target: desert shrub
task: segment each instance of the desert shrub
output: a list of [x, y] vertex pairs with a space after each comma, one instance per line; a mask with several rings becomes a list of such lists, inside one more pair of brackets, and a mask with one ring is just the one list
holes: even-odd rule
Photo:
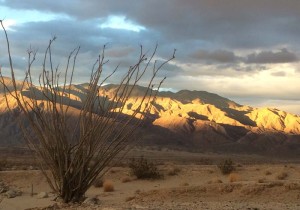
[[258, 183], [265, 183], [266, 182], [266, 178], [260, 178], [259, 180], [258, 178]]
[[279, 187], [283, 186], [285, 184], [281, 181], [273, 181], [268, 183], [264, 186], [268, 188]]
[[110, 172], [111, 174], [115, 174], [116, 173], [120, 171], [116, 169], [111, 169]]
[[213, 163], [213, 161], [211, 159], [207, 158], [202, 158], [196, 162], [198, 163], [196, 164], [201, 165], [212, 165]]
[[236, 166], [240, 168], [244, 166], [241, 164], [237, 164], [238, 165]]
[[7, 166], [8, 164], [6, 159], [1, 159], [0, 162], [0, 171], [5, 170], [3, 169], [7, 168]]
[[236, 173], [230, 173], [228, 177], [229, 182], [236, 182], [240, 180], [240, 175]]
[[126, 183], [131, 181], [131, 178], [126, 176], [127, 177], [123, 177], [121, 181], [122, 183]]
[[130, 196], [126, 198], [125, 197], [125, 202], [127, 202], [131, 201], [137, 197], [133, 196]]
[[244, 195], [256, 195], [260, 194], [265, 190], [266, 186], [264, 185], [246, 185], [242, 187], [240, 192]]
[[93, 185], [94, 187], [99, 188], [103, 187], [103, 182], [102, 178], [98, 178], [94, 180]]
[[180, 185], [182, 186], [189, 186], [189, 183], [185, 182]]
[[106, 180], [105, 182], [104, 180], [103, 187], [103, 191], [106, 192], [113, 192], [114, 190], [114, 186], [112, 181], [108, 180]]
[[273, 173], [267, 170], [265, 173], [265, 175], [271, 175]]
[[287, 178], [288, 174], [286, 172], [282, 172], [278, 174], [276, 178], [279, 180], [283, 180]]
[[300, 190], [300, 184], [298, 183], [288, 183], [284, 185], [285, 189], [288, 190]]
[[182, 170], [180, 168], [176, 167], [172, 167], [172, 168], [168, 170], [167, 175], [172, 176], [178, 175], [178, 173]]
[[234, 164], [232, 160], [231, 159], [227, 159], [223, 161], [218, 165], [218, 167], [222, 173], [223, 174], [229, 174], [233, 171], [235, 170]]
[[138, 159], [131, 159], [129, 166], [131, 170], [131, 173], [137, 177], [139, 179], [157, 179], [163, 177], [154, 163], [150, 162], [142, 156]]
[[231, 184], [224, 184], [226, 185], [221, 185], [218, 190], [220, 191], [218, 192], [225, 193], [229, 193], [233, 192], [233, 191], [235, 188], [235, 186]]
[[209, 174], [213, 174], [214, 172], [214, 170], [210, 169], [208, 171]]

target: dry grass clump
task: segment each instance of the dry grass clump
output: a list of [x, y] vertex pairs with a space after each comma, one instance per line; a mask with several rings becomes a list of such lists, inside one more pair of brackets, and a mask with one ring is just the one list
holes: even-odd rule
[[122, 183], [125, 183], [133, 181], [130, 179], [132, 178], [125, 176], [127, 177], [123, 177], [121, 180]]
[[118, 171], [114, 169], [111, 169], [110, 172], [112, 174], [116, 173]]
[[213, 174], [214, 172], [214, 170], [210, 169], [208, 171], [209, 174]]
[[126, 202], [128, 202], [136, 198], [135, 196], [130, 196], [126, 198], [125, 201]]
[[273, 173], [268, 170], [266, 172], [265, 170], [265, 175], [271, 175]]
[[189, 183], [185, 182], [180, 185], [182, 186], [189, 186]]
[[103, 182], [102, 178], [98, 178], [94, 180], [93, 185], [95, 188], [99, 188], [103, 187]]
[[235, 182], [240, 181], [240, 175], [236, 173], [230, 173], [228, 177], [229, 182]]
[[258, 183], [265, 183], [266, 182], [266, 178], [260, 178], [259, 180], [258, 178]]
[[234, 191], [232, 190], [234, 190], [236, 186], [229, 184], [224, 184], [226, 185], [222, 184], [224, 185], [220, 185], [219, 190], [218, 188], [219, 192], [224, 193], [230, 193]]
[[168, 170], [167, 175], [172, 176], [174, 176], [179, 174], [180, 171], [181, 173], [181, 169], [177, 167], [172, 167], [172, 168]]
[[218, 184], [223, 183], [222, 180], [221, 180], [217, 178], [213, 178], [212, 180], [208, 181], [208, 184]]
[[244, 166], [241, 164], [237, 164], [238, 169], [239, 168], [242, 168]]
[[282, 172], [280, 173], [275, 177], [279, 180], [283, 180], [287, 178], [288, 174], [286, 172]]
[[288, 183], [284, 185], [285, 189], [288, 190], [300, 190], [300, 184], [298, 183]]
[[247, 186], [243, 186], [241, 190], [241, 193], [245, 195], [255, 195], [260, 194], [265, 190], [266, 186], [262, 185], [245, 185]]
[[270, 182], [265, 185], [267, 188], [280, 187], [284, 185], [284, 183], [280, 181], [274, 181]]
[[114, 186], [112, 181], [108, 180], [106, 180], [105, 182], [104, 180], [103, 187], [104, 192], [113, 192], [114, 190]]

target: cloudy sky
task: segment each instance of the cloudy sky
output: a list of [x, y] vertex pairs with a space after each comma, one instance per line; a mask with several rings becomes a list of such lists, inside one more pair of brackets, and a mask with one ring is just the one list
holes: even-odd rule
[[[18, 75], [22, 75], [26, 67], [26, 52], [29, 47], [38, 50], [38, 54], [35, 69], [41, 66], [41, 57], [51, 37], [57, 36], [57, 40], [53, 48], [55, 56], [55, 64], [63, 66], [68, 53], [77, 46], [82, 46], [77, 63], [76, 83], [87, 79], [93, 64], [103, 45], [108, 44], [106, 54], [110, 61], [105, 71], [110, 72], [119, 62], [121, 72], [136, 61], [139, 51], [139, 45], [143, 45], [145, 50], [153, 50], [156, 43], [160, 46], [155, 59], [163, 60], [172, 55], [173, 49], [177, 49], [176, 58], [166, 66], [161, 76], [168, 76], [163, 87], [174, 91], [182, 89], [203, 90], [216, 93], [234, 100], [240, 103], [258, 107], [265, 106], [275, 107], [295, 113], [300, 114], [300, 6], [300, 0], [228, 0], [224, 1], [214, 0], [153, 0], [149, 1], [133, 0], [122, 1], [96, 0], [67, 0], [61, 1], [45, 0], [41, 1], [31, 0], [24, 1], [12, 0], [0, 0], [0, 19], [3, 19], [9, 34], [15, 67]], [[0, 37], [0, 63], [4, 69], [7, 65], [7, 59], [3, 33]]]

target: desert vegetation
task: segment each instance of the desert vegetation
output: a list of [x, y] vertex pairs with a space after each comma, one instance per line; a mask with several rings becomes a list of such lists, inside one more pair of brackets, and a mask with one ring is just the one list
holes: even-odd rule
[[129, 161], [129, 166], [131, 170], [132, 175], [136, 176], [138, 180], [139, 179], [157, 179], [162, 178], [162, 174], [160, 173], [158, 167], [154, 164], [156, 163], [151, 162], [143, 157], [142, 155], [140, 158], [136, 159], [131, 159], [130, 163]]
[[279, 180], [283, 180], [287, 178], [288, 177], [288, 173], [286, 172], [279, 172], [281, 173], [277, 174], [276, 178]]
[[229, 174], [236, 169], [235, 168], [233, 161], [230, 159], [226, 159], [224, 160], [223, 161], [219, 163], [218, 167], [220, 170], [222, 174]]
[[113, 192], [114, 190], [114, 185], [112, 181], [110, 180], [105, 180], [103, 183], [103, 188], [104, 192]]
[[8, 164], [6, 159], [1, 159], [0, 162], [0, 171], [4, 170], [7, 166], [7, 164]]
[[181, 169], [179, 167], [173, 166], [169, 169], [168, 168], [167, 175], [172, 176], [178, 175], [181, 171]]
[[237, 173], [230, 173], [228, 177], [229, 182], [236, 182], [241, 180], [241, 178], [239, 174]]
[[103, 187], [103, 178], [102, 177], [98, 177], [94, 180], [93, 185], [95, 188], [99, 188]]
[[[112, 70], [104, 76], [105, 65], [108, 61], [105, 56], [105, 46], [92, 68], [90, 78], [87, 82], [87, 90], [84, 94], [78, 115], [72, 115], [71, 98], [73, 76], [80, 47], [74, 49], [68, 56], [65, 69], [60, 69], [53, 64], [52, 50], [56, 37], [52, 38], [46, 48], [37, 85], [33, 83], [32, 67], [36, 59], [36, 50], [28, 49], [28, 63], [24, 79], [19, 86], [17, 84], [8, 35], [1, 19], [1, 25], [5, 35], [11, 80], [8, 82], [1, 71], [0, 81], [4, 88], [4, 96], [9, 110], [18, 122], [28, 146], [34, 152], [45, 177], [51, 188], [55, 192], [62, 198], [65, 203], [82, 201], [85, 193], [94, 182], [96, 178], [104, 175], [109, 169], [117, 155], [121, 156], [125, 154], [131, 143], [136, 139], [133, 134], [146, 118], [149, 111], [155, 99], [156, 93], [153, 89], [159, 89], [164, 79], [157, 81], [157, 75], [164, 65], [174, 58], [175, 51], [169, 60], [159, 63], [153, 60], [158, 46], [148, 57], [141, 46], [136, 63], [130, 66], [118, 85], [114, 94], [110, 99], [104, 95], [100, 94], [99, 89], [109, 78], [113, 77], [118, 68]], [[147, 83], [144, 93], [135, 104], [136, 109], [129, 115], [123, 116], [122, 111], [127, 101], [136, 87], [142, 80]]]
[[[23, 170], [9, 166], [5, 170], [0, 172], [0, 197], [1, 203], [0, 208], [7, 209], [13, 206], [37, 209], [103, 209], [108, 208], [117, 210], [126, 209], [153, 209], [153, 205], [159, 209], [228, 209], [243, 209], [243, 208], [277, 210], [284, 209], [296, 209], [299, 205], [299, 163], [290, 164], [293, 167], [285, 167], [281, 162], [275, 163], [273, 158], [269, 163], [264, 156], [260, 161], [249, 157], [243, 162], [243, 157], [231, 156], [232, 160], [238, 160], [243, 163], [243, 167], [239, 168], [227, 175], [223, 175], [218, 168], [219, 163], [230, 158], [226, 156], [218, 156], [214, 154], [206, 155], [199, 153], [195, 154], [186, 152], [170, 151], [166, 152], [142, 149], [141, 153], [145, 155], [143, 159], [150, 163], [154, 163], [160, 173], [165, 175], [163, 179], [138, 179], [130, 173], [131, 169], [127, 163], [112, 167], [104, 176], [99, 176], [85, 194], [87, 198], [81, 203], [61, 203], [59, 199], [55, 200], [56, 195], [48, 185], [41, 171], [32, 169]], [[124, 159], [130, 162], [130, 157], [135, 157], [136, 162], [140, 161], [138, 150], [134, 149]], [[285, 172], [289, 175], [283, 179], [278, 179], [278, 175]], [[202, 158], [209, 159], [210, 164], [199, 163]], [[198, 163], [196, 164], [190, 163], [189, 155]], [[271, 171], [272, 175], [266, 175], [264, 171]], [[15, 162], [9, 162], [13, 166]], [[31, 183], [34, 187], [32, 192]]]

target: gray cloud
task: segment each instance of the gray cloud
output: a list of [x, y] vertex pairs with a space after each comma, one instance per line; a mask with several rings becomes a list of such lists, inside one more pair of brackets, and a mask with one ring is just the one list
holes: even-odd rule
[[[297, 54], [286, 49], [282, 49], [278, 51], [264, 51], [252, 53], [245, 56], [239, 56], [237, 55], [233, 52], [225, 50], [208, 51], [204, 50], [198, 50], [194, 52], [191, 54], [191, 58], [196, 59], [193, 61], [198, 62], [202, 61], [208, 64], [214, 64], [214, 65], [219, 63], [230, 64], [234, 67], [234, 64], [238, 63], [255, 64], [265, 64], [288, 63], [292, 63], [300, 61], [297, 55]], [[226, 69], [228, 66], [227, 64]], [[250, 64], [249, 67], [251, 67]]]
[[249, 63], [287, 63], [300, 61], [296, 54], [293, 53], [288, 51], [287, 49], [283, 49], [278, 52], [267, 51], [263, 51], [259, 53], [254, 53], [247, 56], [247, 58], [246, 62]]
[[220, 50], [211, 52], [203, 50], [200, 50], [192, 54], [192, 57], [198, 60], [202, 60], [211, 61], [222, 63], [232, 63], [236, 62], [241, 58], [237, 56], [232, 52], [224, 50]]
[[282, 77], [286, 76], [286, 72], [282, 71], [279, 71], [271, 73], [272, 76]]
[[111, 48], [107, 50], [106, 51], [106, 55], [109, 57], [114, 57], [118, 58], [127, 56], [136, 50], [132, 47], [117, 47], [115, 48]]

